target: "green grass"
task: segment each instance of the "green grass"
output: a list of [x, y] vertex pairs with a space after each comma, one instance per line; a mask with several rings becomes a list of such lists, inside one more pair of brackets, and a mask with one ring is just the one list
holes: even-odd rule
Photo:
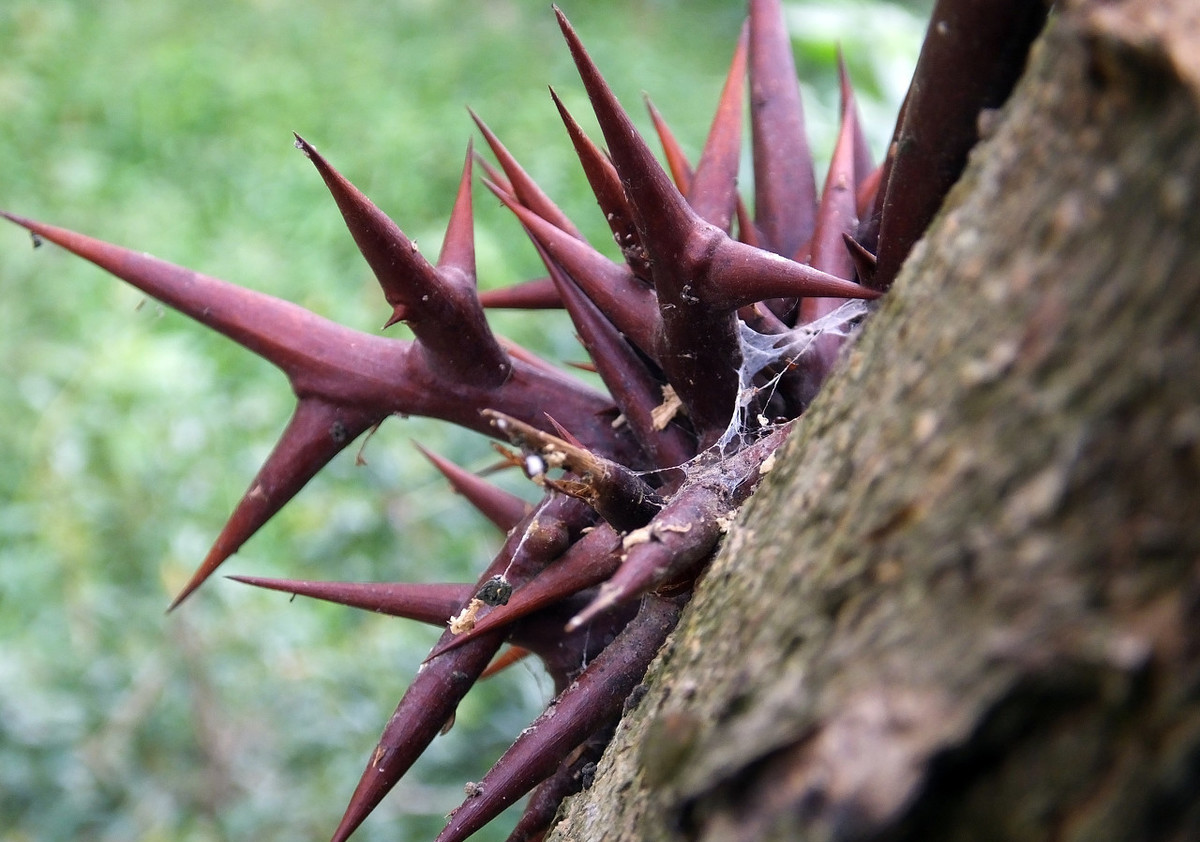
[[[0, 228], [0, 721], [0, 826], [5, 840], [320, 839], [329, 835], [378, 734], [437, 631], [257, 591], [217, 579], [170, 617], [162, 610], [205, 551], [286, 421], [292, 402], [285, 380], [270, 367], [51, 246], [35, 251], [18, 228]], [[591, 116], [545, 3], [303, 2], [221, 0], [205, 4], [5, 0], [0, 15], [0, 207], [105, 238], [291, 300], [360, 330], [376, 330], [388, 311], [315, 171], [290, 143], [298, 130], [418, 240], [426, 254], [435, 254], [472, 128], [464, 106], [472, 105], [596, 243], [607, 239], [544, 86], [552, 83], [586, 126]], [[499, 538], [443, 486], [406, 440], [413, 437], [473, 468], [492, 461], [484, 440], [416, 420], [391, 421], [365, 446], [366, 468], [344, 455], [221, 571], [306, 578], [468, 580], [486, 561]], [[620, 96], [643, 126], [638, 97], [647, 90], [693, 154], [701, 145], [741, 18], [740, 2], [622, 2], [568, 3], [565, 8]], [[457, 722], [359, 834], [362, 839], [431, 839], [462, 792], [542, 706], [549, 683], [532, 669], [519, 669], [471, 693]], [[816, 23], [797, 40], [815, 149], [829, 148], [835, 114], [832, 43], [843, 39], [879, 152], [923, 26], [907, 11], [832, 4], [793, 12]], [[480, 189], [476, 194], [481, 285], [500, 286], [540, 274], [535, 255], [512, 220]], [[582, 357], [561, 319], [547, 332], [541, 319], [502, 314], [500, 331], [558, 360]]]

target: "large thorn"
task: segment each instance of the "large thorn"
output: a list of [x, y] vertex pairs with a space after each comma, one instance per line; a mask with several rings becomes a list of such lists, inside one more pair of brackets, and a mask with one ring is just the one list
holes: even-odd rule
[[551, 88], [550, 93], [568, 132], [590, 186], [607, 221], [615, 241], [635, 276], [649, 284], [651, 277], [650, 270], [619, 175], [609, 159], [586, 135]]
[[562, 303], [558, 298], [556, 287], [550, 278], [544, 277], [523, 282], [507, 287], [481, 291], [479, 295], [480, 303], [484, 308], [499, 309], [561, 309]]
[[412, 344], [361, 333], [331, 322], [293, 303], [223, 281], [145, 254], [64, 229], [0, 211], [5, 218], [89, 261], [159, 301], [227, 337], [277, 366], [287, 375], [297, 393], [320, 395], [333, 402], [364, 403], [387, 382], [386, 370], [403, 371], [408, 364]]
[[297, 134], [296, 145], [308, 156], [329, 188], [358, 247], [375, 274], [394, 313], [389, 324], [402, 319], [411, 327], [432, 367], [481, 386], [499, 385], [509, 376], [511, 365], [487, 324], [476, 290], [471, 205], [471, 153], [469, 149], [438, 268], [429, 264], [400, 228], [325, 160], [310, 144]]
[[524, 585], [514, 590], [507, 603], [480, 617], [472, 629], [452, 639], [440, 641], [430, 654], [432, 658], [466, 643], [476, 636], [509, 626], [527, 616], [562, 601], [571, 595], [594, 587], [608, 579], [621, 564], [622, 537], [606, 524], [602, 524], [572, 545], [557, 561]]
[[688, 202], [700, 217], [728, 234], [737, 201], [737, 179], [741, 156], [742, 96], [746, 74], [747, 31], [744, 26], [738, 42], [716, 112], [702, 153], [687, 194]]
[[342, 408], [314, 398], [303, 398], [298, 404], [295, 412], [281, 438], [240, 501], [203, 561], [185, 586], [171, 603], [169, 610], [173, 610], [196, 589], [247, 540], [300, 491], [303, 486], [340, 451], [361, 434], [381, 421], [382, 417], [376, 412]]
[[229, 576], [233, 580], [254, 586], [312, 598], [443, 627], [471, 598], [476, 589], [472, 584], [414, 583], [371, 583], [314, 581], [238, 576]]
[[732, 410], [738, 385], [736, 368], [739, 355], [733, 310], [708, 307], [700, 292], [706, 273], [704, 264], [714, 245], [727, 235], [704, 221], [694, 212], [653, 156], [563, 14], [556, 8], [559, 22], [607, 142], [615, 166], [622, 179], [650, 265], [664, 329], [658, 360], [696, 425], [703, 445], [724, 428]]
[[762, 237], [761, 245], [768, 250], [790, 257], [810, 238], [813, 228], [817, 197], [812, 160], [805, 129], [802, 102], [781, 0], [751, 0], [749, 62], [751, 124], [755, 181], [755, 223]]
[[437, 842], [462, 842], [496, 815], [550, 775], [586, 739], [618, 715], [625, 699], [640, 680], [678, 619], [679, 607], [673, 602], [652, 595], [647, 599], [637, 617], [588, 667], [572, 685], [558, 696], [538, 719], [520, 735], [480, 783], [477, 794], [454, 811], [448, 825], [437, 838]]
[[941, 0], [934, 7], [898, 132], [897, 152], [884, 190], [877, 254], [878, 264], [873, 283], [881, 289], [888, 288], [913, 245], [923, 233], [965, 165], [969, 151], [978, 139], [977, 119], [981, 109], [998, 107], [1004, 102], [1023, 69], [1030, 44], [1042, 28], [1049, 6], [1041, 0], [982, 0], [970, 3]]
[[489, 184], [490, 188], [517, 217], [537, 246], [575, 280], [588, 296], [614, 324], [623, 333], [651, 359], [655, 359], [661, 321], [654, 292], [636, 279], [631, 268], [614, 262], [586, 243], [570, 236], [514, 201], [511, 196]]
[[[344, 842], [384, 798], [452, 716], [460, 701], [502, 645], [505, 633], [500, 631], [477, 637], [454, 651], [427, 660], [405, 693], [382, 734], [332, 838], [333, 842]], [[523, 584], [563, 552], [572, 536], [587, 522], [588, 508], [577, 501], [557, 495], [545, 499], [511, 534], [476, 586], [476, 592], [496, 576], [504, 576], [515, 585]], [[444, 633], [439, 645], [456, 636], [452, 628]]]

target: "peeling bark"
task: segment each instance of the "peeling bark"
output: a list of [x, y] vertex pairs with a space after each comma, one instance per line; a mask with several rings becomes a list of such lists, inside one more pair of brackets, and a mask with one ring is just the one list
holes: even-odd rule
[[1030, 67], [924, 241], [920, 242], [885, 301], [796, 430], [763, 489], [753, 498], [646, 681], [641, 702], [622, 722], [591, 788], [566, 805], [552, 840], [1109, 840], [1200, 839], [1200, 213], [1200, 13], [1190, 0], [1063, 3], [1031, 56]]

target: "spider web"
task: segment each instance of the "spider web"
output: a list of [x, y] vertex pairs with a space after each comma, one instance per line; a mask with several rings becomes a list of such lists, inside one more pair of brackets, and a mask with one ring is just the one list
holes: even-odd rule
[[[760, 396], [769, 397], [787, 371], [803, 364], [806, 357], [813, 353], [818, 339], [823, 336], [853, 337], [871, 308], [864, 300], [851, 299], [826, 315], [806, 324], [778, 334], [761, 334], [739, 320], [739, 343], [742, 355], [737, 402], [729, 424], [714, 447], [727, 453], [731, 444], [736, 449], [757, 436], [751, 432], [770, 425], [761, 421], [756, 425], [750, 425], [750, 408]], [[762, 371], [773, 366], [778, 366], [778, 372], [764, 383], [756, 385], [754, 381]]]

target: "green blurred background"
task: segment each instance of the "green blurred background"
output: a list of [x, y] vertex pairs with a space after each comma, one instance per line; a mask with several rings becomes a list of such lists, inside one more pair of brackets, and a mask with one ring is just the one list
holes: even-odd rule
[[[24, 232], [5, 224], [0, 244], [0, 840], [288, 840], [328, 838], [382, 727], [438, 630], [214, 580], [170, 617], [163, 609], [201, 558], [282, 428], [293, 406], [286, 380], [271, 367], [50, 245], [34, 253]], [[586, 127], [594, 125], [546, 2], [486, 3], [275, 0], [163, 3], [158, 0], [5, 0], [0, 6], [0, 207], [120, 243], [294, 301], [359, 330], [376, 331], [389, 312], [313, 167], [292, 146], [291, 130], [300, 131], [431, 254], [437, 251], [472, 126], [463, 106], [474, 108], [595, 243], [609, 239], [544, 88], [552, 83]], [[222, 573], [364, 580], [471, 581], [500, 541], [494, 530], [453, 496], [409, 443], [410, 437], [474, 469], [495, 458], [482, 438], [410, 418], [389, 421], [365, 447], [366, 467], [356, 467], [352, 447], [222, 569]], [[693, 156], [702, 143], [743, 13], [741, 2], [564, 2], [564, 7], [615, 89], [643, 127], [640, 93], [649, 93]], [[835, 43], [846, 50], [877, 154], [881, 152], [924, 28], [921, 8], [831, 2], [789, 5], [813, 144], [820, 158], [831, 145], [836, 115]], [[547, 700], [550, 682], [533, 667], [519, 667], [471, 692], [456, 721], [356, 837], [366, 839], [432, 839], [447, 813]], [[476, 192], [480, 285], [502, 286], [539, 274], [537, 259], [516, 225], [482, 189]], [[583, 358], [562, 318], [499, 314], [498, 330], [558, 361]]]

